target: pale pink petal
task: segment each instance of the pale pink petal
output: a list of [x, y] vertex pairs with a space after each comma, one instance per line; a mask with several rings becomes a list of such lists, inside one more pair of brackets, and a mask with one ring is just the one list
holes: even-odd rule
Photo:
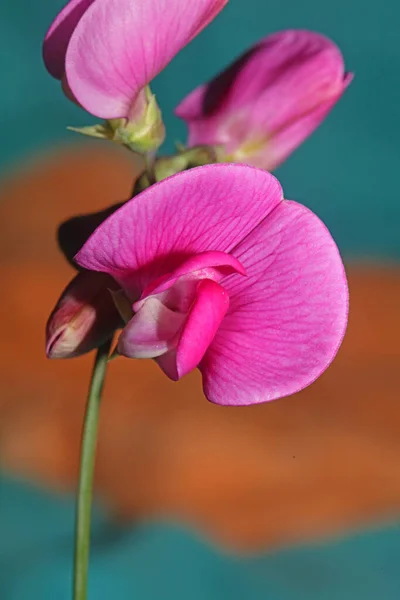
[[[226, 152], [231, 153], [244, 144], [260, 146], [260, 153], [254, 161], [252, 156], [238, 159], [270, 170], [278, 164], [317, 127], [339, 98], [351, 80], [344, 72], [343, 58], [338, 48], [332, 41], [317, 33], [300, 30], [287, 30], [267, 37], [211, 82], [196, 89], [177, 107], [176, 114], [187, 122], [189, 129], [189, 145], [206, 144], [219, 144], [224, 146]], [[274, 148], [276, 137], [287, 129], [294, 135], [289, 150], [282, 152]]]
[[210, 251], [212, 252], [203, 252], [196, 255], [192, 256], [176, 269], [154, 280], [144, 289], [139, 300], [133, 303], [132, 307], [135, 312], [140, 310], [141, 306], [146, 302], [146, 298], [151, 295], [156, 295], [167, 306], [173, 310], [186, 313], [190, 309], [197, 291], [199, 280], [204, 279], [210, 279], [218, 282], [224, 277], [235, 272], [245, 274], [243, 267], [232, 255], [221, 252]]
[[186, 315], [172, 311], [163, 304], [156, 298], [148, 298], [145, 302], [140, 310], [136, 313], [125, 327], [120, 335], [118, 343], [118, 352], [126, 357], [135, 358], [153, 358], [165, 354], [170, 348], [175, 346], [174, 340], [178, 331], [184, 322]]
[[118, 118], [127, 117], [137, 95], [170, 61], [175, 55], [182, 48], [210, 22], [226, 4], [227, 0], [198, 0], [191, 2], [183, 0], [95, 0], [79, 21], [69, 43], [66, 55], [65, 70], [70, 88], [80, 104], [91, 113], [101, 118]]
[[[189, 310], [194, 300], [199, 280], [190, 276], [179, 279], [174, 285], [155, 296], [166, 306], [172, 310], [178, 311], [186, 314]], [[146, 298], [133, 303], [132, 310], [137, 311], [146, 302]]]
[[148, 284], [159, 277], [171, 272], [196, 253], [211, 251], [228, 252], [249, 234], [282, 200], [282, 190], [277, 180], [269, 173], [243, 165], [216, 164], [192, 169], [178, 174], [152, 186], [121, 207], [100, 225], [76, 256], [77, 263], [88, 269], [107, 272], [114, 277], [133, 299], [138, 299]]
[[68, 45], [77, 24], [87, 9], [95, 0], [71, 0], [57, 16], [47, 31], [43, 45], [43, 57], [45, 65], [50, 74], [57, 79], [62, 79], [65, 71], [65, 58]]
[[195, 301], [185, 324], [177, 346], [176, 357], [177, 372], [179, 379], [191, 371], [198, 366], [200, 362], [212, 341], [229, 307], [229, 296], [222, 286], [211, 280], [204, 279], [198, 285]]
[[297, 392], [313, 382], [331, 363], [341, 343], [346, 329], [348, 309], [348, 293], [345, 272], [337, 247], [325, 226], [312, 212], [295, 202], [283, 201], [262, 224], [232, 252], [245, 267], [248, 277], [233, 275], [222, 281], [230, 297], [230, 308], [201, 364], [205, 394], [212, 402], [229, 405], [246, 405], [271, 400]]

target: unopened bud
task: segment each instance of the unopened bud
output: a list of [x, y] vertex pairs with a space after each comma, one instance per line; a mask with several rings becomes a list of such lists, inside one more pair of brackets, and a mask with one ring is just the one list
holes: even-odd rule
[[124, 324], [114, 304], [110, 290], [116, 291], [119, 287], [112, 277], [103, 273], [84, 271], [74, 277], [61, 296], [49, 318], [46, 328], [46, 354], [48, 358], [70, 358], [82, 355], [98, 347], [113, 335], [114, 331]]

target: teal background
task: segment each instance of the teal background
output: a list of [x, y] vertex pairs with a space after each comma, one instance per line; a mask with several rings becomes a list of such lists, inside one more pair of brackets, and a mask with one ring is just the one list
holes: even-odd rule
[[[369, 0], [337, 0], [332, 4], [317, 0], [231, 0], [227, 8], [158, 78], [153, 87], [162, 106], [170, 140], [165, 150], [171, 150], [174, 139], [185, 139], [185, 126], [171, 115], [174, 107], [192, 88], [211, 77], [262, 36], [279, 29], [295, 27], [319, 30], [334, 39], [343, 51], [348, 69], [355, 72], [354, 82], [324, 124], [277, 172], [287, 196], [311, 206], [327, 222], [345, 256], [392, 260], [400, 257], [400, 208], [397, 179], [399, 167], [398, 140], [400, 132], [400, 46], [399, 42], [400, 4], [394, 0], [373, 3]], [[313, 546], [298, 548], [241, 560], [218, 551], [194, 533], [169, 524], [145, 524], [122, 531], [115, 530], [99, 509], [95, 517], [91, 573], [91, 599], [136, 598], [143, 600], [216, 599], [339, 600], [394, 600], [400, 598], [398, 559], [400, 555], [400, 528], [395, 526]], [[2, 0], [0, 7], [0, 168], [3, 174], [15, 169], [42, 151], [74, 138], [65, 126], [90, 124], [87, 115], [63, 98], [58, 83], [49, 77], [41, 64], [41, 39], [63, 1]], [[58, 498], [9, 480], [0, 480], [0, 597], [9, 600], [69, 598], [73, 517], [73, 499]]]
[[[213, 547], [196, 532], [168, 523], [144, 523], [122, 530], [113, 528], [98, 508], [93, 519], [93, 542], [91, 556], [91, 573], [88, 600], [245, 600], [397, 600], [400, 596], [400, 578], [398, 568], [398, 558], [400, 554], [400, 526], [394, 526], [357, 534], [327, 542], [244, 558], [233, 557]], [[0, 597], [4, 600], [70, 600], [73, 517], [74, 504], [71, 499], [52, 497], [12, 480], [0, 480]]]
[[[315, 210], [329, 226], [345, 256], [396, 259], [400, 258], [400, 206], [397, 181], [399, 165], [398, 140], [400, 133], [400, 46], [399, 42], [400, 4], [394, 0], [384, 0], [378, 4], [368, 0], [339, 0], [329, 3], [318, 0], [230, 0], [229, 4], [214, 22], [178, 56], [158, 78], [154, 85], [167, 124], [170, 150], [175, 139], [185, 140], [185, 126], [172, 115], [173, 107], [195, 86], [209, 78], [262, 36], [277, 30], [292, 27], [318, 30], [333, 38], [342, 49], [348, 70], [355, 71], [355, 79], [343, 98], [322, 126], [277, 172], [284, 186], [286, 197], [305, 203]], [[57, 82], [47, 75], [41, 61], [41, 43], [43, 35], [52, 19], [63, 4], [64, 0], [44, 0], [32, 3], [25, 0], [3, 0], [0, 6], [0, 74], [1, 78], [0, 113], [0, 128], [2, 139], [0, 150], [0, 168], [18, 164], [22, 159], [56, 143], [73, 139], [73, 134], [65, 130], [68, 124], [81, 125], [91, 122], [86, 114], [63, 98]]]

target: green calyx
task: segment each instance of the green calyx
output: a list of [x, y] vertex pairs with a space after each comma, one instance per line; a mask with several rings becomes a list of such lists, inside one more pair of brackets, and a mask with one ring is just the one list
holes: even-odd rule
[[187, 149], [179, 146], [178, 154], [168, 156], [163, 156], [156, 159], [153, 163], [151, 169], [147, 169], [136, 182], [135, 189], [135, 194], [139, 193], [153, 184], [163, 180], [177, 173], [196, 167], [218, 162], [217, 148], [210, 146], [199, 146]]
[[129, 118], [110, 119], [101, 124], [79, 128], [69, 127], [70, 130], [92, 137], [109, 140], [122, 145], [139, 154], [145, 154], [156, 151], [163, 142], [165, 138], [165, 129], [160, 110], [157, 103], [156, 98], [151, 92], [148, 86], [141, 91], [130, 112]]

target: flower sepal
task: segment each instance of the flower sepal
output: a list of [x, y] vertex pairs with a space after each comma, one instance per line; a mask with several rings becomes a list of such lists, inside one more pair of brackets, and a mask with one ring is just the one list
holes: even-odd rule
[[165, 129], [160, 110], [155, 97], [151, 92], [148, 85], [140, 93], [131, 111], [129, 118], [118, 118], [106, 120], [102, 123], [80, 128], [74, 127], [68, 127], [68, 129], [87, 136], [109, 140], [124, 146], [139, 154], [145, 154], [156, 151], [163, 142], [165, 138]]
[[215, 163], [220, 162], [221, 152], [222, 148], [216, 146], [201, 145], [190, 148], [179, 147], [177, 154], [168, 156], [161, 156], [154, 161], [151, 171], [146, 170], [137, 181], [134, 190], [135, 194], [139, 193], [150, 186], [154, 183], [159, 182], [171, 176], [189, 169]]

